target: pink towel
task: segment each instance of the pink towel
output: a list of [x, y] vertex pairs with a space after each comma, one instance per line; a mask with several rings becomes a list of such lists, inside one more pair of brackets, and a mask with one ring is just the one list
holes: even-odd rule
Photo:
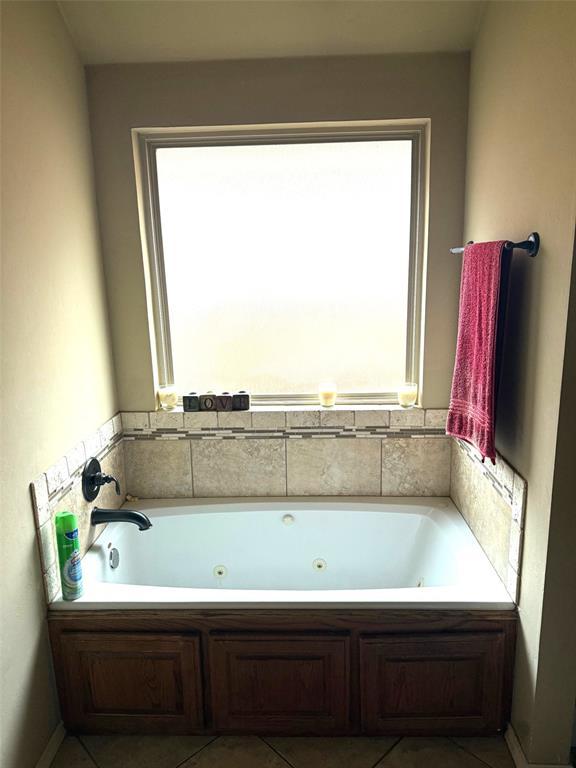
[[495, 463], [495, 439], [494, 435], [496, 346], [502, 253], [506, 240], [467, 245], [463, 255], [457, 347], [449, 410], [446, 430], [448, 434], [462, 439], [474, 445], [484, 458], [488, 457]]

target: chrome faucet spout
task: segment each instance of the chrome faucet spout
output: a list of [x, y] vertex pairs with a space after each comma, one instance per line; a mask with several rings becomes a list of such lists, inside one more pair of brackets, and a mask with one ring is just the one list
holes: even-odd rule
[[99, 524], [113, 522], [126, 522], [136, 524], [141, 532], [152, 527], [150, 519], [141, 511], [125, 509], [104, 509], [96, 507], [92, 510], [91, 517], [91, 525], [95, 526]]

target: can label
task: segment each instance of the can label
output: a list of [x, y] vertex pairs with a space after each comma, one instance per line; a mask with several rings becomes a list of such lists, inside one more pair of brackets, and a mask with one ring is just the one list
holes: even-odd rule
[[68, 600], [77, 598], [81, 595], [83, 590], [82, 579], [82, 572], [80, 552], [76, 549], [64, 563], [62, 583], [63, 597]]

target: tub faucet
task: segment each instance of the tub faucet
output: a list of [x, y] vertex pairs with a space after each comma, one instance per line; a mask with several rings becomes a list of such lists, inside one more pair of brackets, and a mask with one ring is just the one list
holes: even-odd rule
[[127, 522], [136, 524], [140, 531], [146, 530], [152, 527], [151, 521], [143, 512], [134, 510], [124, 509], [104, 509], [96, 507], [92, 510], [91, 517], [91, 525], [95, 526], [97, 524], [113, 522]]

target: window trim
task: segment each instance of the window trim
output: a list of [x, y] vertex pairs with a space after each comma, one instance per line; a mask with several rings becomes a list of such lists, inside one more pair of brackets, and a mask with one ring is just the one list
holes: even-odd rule
[[[423, 291], [427, 227], [430, 119], [416, 120], [355, 121], [176, 128], [137, 128], [132, 131], [137, 193], [148, 305], [155, 382], [160, 385], [174, 385], [170, 330], [159, 205], [156, 151], [161, 148], [195, 146], [317, 142], [409, 139], [412, 143], [412, 173], [405, 380], [417, 382], [420, 402], [422, 385]], [[251, 399], [255, 405], [317, 405], [317, 393], [303, 395], [255, 394]], [[396, 392], [376, 392], [372, 393], [339, 393], [338, 404], [394, 404], [398, 402]]]

